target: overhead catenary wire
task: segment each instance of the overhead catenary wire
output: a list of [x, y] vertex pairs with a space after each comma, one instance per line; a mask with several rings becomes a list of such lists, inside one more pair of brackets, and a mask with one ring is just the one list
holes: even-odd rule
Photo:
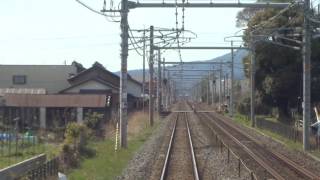
[[[92, 8], [86, 4], [79, 0], [74, 0], [84, 7], [93, 12], [100, 15], [107, 17], [115, 17], [115, 16], [113, 16], [103, 13]], [[116, 17], [120, 17], [121, 16], [117, 16]]]

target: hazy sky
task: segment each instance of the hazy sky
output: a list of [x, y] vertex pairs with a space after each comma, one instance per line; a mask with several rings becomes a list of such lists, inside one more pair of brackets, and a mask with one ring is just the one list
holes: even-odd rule
[[[66, 61], [69, 65], [74, 60], [82, 63], [85, 67], [89, 67], [93, 62], [98, 61], [112, 71], [120, 71], [120, 24], [108, 21], [103, 17], [92, 12], [80, 5], [74, 0], [0, 0], [0, 64], [62, 64]], [[187, 45], [202, 46], [211, 46], [230, 45], [224, 42], [224, 37], [232, 35], [240, 29], [235, 27], [236, 15], [240, 9], [212, 9], [186, 9], [185, 14], [185, 28], [193, 31], [197, 33], [198, 39]], [[158, 27], [164, 27], [171, 28], [175, 27], [175, 9], [166, 9], [135, 9], [130, 11], [129, 16], [129, 23], [131, 28], [135, 29], [147, 27], [151, 25]], [[187, 51], [183, 50], [182, 55], [184, 61], [197, 60], [206, 60], [227, 53], [229, 51]], [[128, 69], [136, 69], [142, 67], [142, 58], [134, 51], [130, 51], [128, 59]], [[102, 9], [103, 0], [82, 0], [87, 4], [98, 10]], [[178, 53], [175, 51], [167, 51], [163, 56], [169, 61], [178, 60]], [[181, 9], [178, 14], [181, 18]], [[144, 0], [140, 0], [140, 2], [147, 2]]]

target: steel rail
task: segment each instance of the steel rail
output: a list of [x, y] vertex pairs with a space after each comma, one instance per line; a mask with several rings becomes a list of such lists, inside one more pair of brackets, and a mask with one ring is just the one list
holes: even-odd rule
[[[242, 147], [243, 150], [257, 162], [261, 166], [269, 172], [272, 176], [278, 180], [285, 180], [285, 178], [284, 178], [270, 166], [266, 163], [259, 157], [254, 153], [246, 146], [222, 127], [219, 124], [215, 123], [216, 126], [228, 136], [237, 144]], [[203, 116], [204, 114], [206, 118], [210, 119], [210, 117], [206, 114], [204, 112]]]
[[[293, 169], [294, 171], [303, 176], [305, 176], [311, 179], [319, 179], [319, 177], [314, 174], [303, 167], [297, 164], [288, 158], [277, 152], [270, 149], [267, 149], [273, 156], [284, 163], [289, 167]], [[224, 122], [229, 126], [233, 128], [239, 132], [241, 133], [241, 131], [240, 129], [233, 125], [229, 123], [226, 123], [226, 121], [223, 121], [220, 117], [216, 117], [220, 120]], [[252, 141], [258, 144], [260, 144], [250, 136], [247, 134], [242, 133], [245, 136]]]
[[319, 177], [314, 174], [301, 166], [298, 165], [286, 157], [281, 154], [271, 150], [269, 151], [278, 159], [284, 162], [288, 165], [292, 167], [294, 170], [302, 175], [306, 176], [311, 179], [316, 179], [318, 178], [319, 180]]
[[[287, 167], [288, 167], [297, 173], [310, 179], [315, 179], [320, 178], [314, 174], [301, 166], [295, 163], [286, 157], [270, 149], [267, 149], [267, 150], [273, 157], [277, 159], [283, 163], [287, 165]], [[239, 128], [228, 122], [224, 121], [221, 117], [215, 116], [216, 119], [219, 119], [220, 122], [224, 122], [223, 123], [237, 131], [252, 141], [260, 146], [260, 144], [250, 136], [247, 134], [242, 132]], [[215, 124], [224, 130], [225, 133], [227, 131], [220, 126], [221, 125]], [[207, 117], [211, 118], [208, 116], [207, 116]], [[231, 133], [230, 135], [232, 136]], [[244, 144], [243, 146], [245, 146]], [[228, 134], [229, 136], [229, 133]]]
[[169, 144], [166, 155], [165, 161], [163, 166], [161, 175], [160, 180], [164, 180], [166, 176], [169, 162], [170, 152], [171, 154], [171, 149], [173, 141], [174, 136], [175, 134], [177, 121], [179, 117], [179, 113], [178, 112], [174, 125], [171, 135]]
[[184, 119], [186, 123], [188, 135], [189, 145], [191, 154], [192, 162], [192, 166], [194, 178], [195, 180], [199, 180], [198, 167], [197, 169], [196, 157], [194, 153], [193, 145], [189, 125], [187, 118], [187, 112], [183, 112], [183, 111], [177, 113], [177, 117], [175, 121], [173, 129], [171, 135], [169, 144], [166, 155], [165, 161], [163, 166], [161, 175], [160, 180], [165, 180], [167, 175], [169, 162], [172, 149], [172, 145], [174, 142], [174, 138], [176, 130], [177, 121], [178, 121], [180, 115], [182, 114], [184, 115]]
[[185, 114], [185, 119], [187, 127], [189, 143], [191, 152], [192, 160], [193, 167], [194, 177], [195, 180], [199, 180], [198, 167], [197, 169], [196, 157], [194, 153], [193, 142], [192, 144], [192, 139], [189, 126], [187, 115], [186, 111], [184, 114]]
[[[297, 164], [288, 158], [277, 152], [270, 149], [267, 149], [274, 157], [286, 164], [290, 167], [295, 171], [301, 175], [305, 176], [311, 179], [318, 179], [320, 178], [313, 173], [309, 171], [303, 167]], [[223, 121], [220, 117], [216, 117], [219, 119], [229, 126], [230, 126], [235, 129], [239, 132], [241, 133], [241, 131], [241, 130], [232, 124], [228, 123], [225, 122], [227, 121]], [[260, 144], [250, 136], [247, 134], [242, 133], [245, 136], [249, 139], [258, 144]]]

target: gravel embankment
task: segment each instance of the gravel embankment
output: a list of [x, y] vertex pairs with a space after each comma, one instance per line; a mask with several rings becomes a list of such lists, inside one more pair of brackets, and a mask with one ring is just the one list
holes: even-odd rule
[[191, 114], [189, 121], [195, 150], [195, 154], [197, 159], [198, 168], [200, 179], [249, 179], [249, 175], [247, 171], [242, 167], [241, 172], [241, 177], [238, 176], [238, 161], [234, 156], [230, 155], [230, 160], [228, 164], [227, 156], [228, 157], [226, 149], [223, 149], [221, 153], [220, 146], [215, 140], [211, 131], [201, 123], [197, 116], [193, 113], [189, 113]]
[[307, 169], [320, 177], [320, 161], [317, 160], [313, 158], [307, 154], [301, 151], [293, 149], [288, 149], [284, 144], [279, 141], [275, 140], [268, 136], [261, 133], [262, 132], [257, 132], [257, 130], [238, 124], [235, 123], [237, 127], [238, 127], [249, 134], [248, 135], [252, 137], [254, 139], [261, 144], [274, 151], [278, 152], [292, 160], [294, 162]]
[[284, 155], [290, 159], [294, 162], [307, 169], [315, 174], [319, 176], [319, 180], [320, 178], [320, 161], [317, 160], [311, 157], [307, 154], [301, 151], [293, 149], [288, 149], [285, 145], [280, 142], [275, 140], [268, 136], [260, 133], [255, 130], [254, 129], [243, 126], [237, 124], [238, 127], [244, 130], [253, 138], [258, 142], [259, 142], [264, 145], [268, 148], [280, 153]]
[[171, 121], [172, 115], [170, 115], [164, 119], [160, 119], [160, 121], [162, 121], [159, 126], [146, 142], [144, 143], [134, 156], [122, 173], [117, 179], [120, 180], [139, 180], [150, 179], [148, 178], [152, 173], [153, 166], [156, 164], [157, 159], [157, 155], [158, 155], [166, 135], [165, 133]]
[[[228, 156], [225, 148], [221, 153], [220, 148], [220, 144], [216, 142], [209, 128], [202, 124], [198, 118], [194, 113], [189, 113], [190, 115], [189, 122], [193, 139], [193, 140], [200, 178], [205, 180], [208, 179], [249, 179], [249, 173], [241, 165], [241, 177], [238, 176], [238, 160], [231, 154], [229, 164], [227, 158]], [[116, 179], [123, 180], [158, 180], [160, 176], [168, 145], [174, 120], [176, 117], [176, 113], [172, 113], [166, 118], [161, 120], [161, 124], [144, 144], [137, 152], [122, 173], [123, 174]], [[289, 152], [282, 145], [252, 130], [247, 128], [248, 133], [259, 141], [260, 141], [275, 149], [283, 154]], [[314, 161], [307, 162], [310, 158], [304, 154], [305, 159], [301, 161], [309, 168]], [[290, 152], [289, 157], [293, 155], [297, 156], [297, 152]], [[314, 169], [318, 168], [320, 164], [315, 164]], [[282, 147], [286, 151], [282, 152]]]

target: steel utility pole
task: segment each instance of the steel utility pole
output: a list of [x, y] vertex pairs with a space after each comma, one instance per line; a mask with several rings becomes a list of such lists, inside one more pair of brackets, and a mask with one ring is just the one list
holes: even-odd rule
[[158, 113], [160, 116], [161, 110], [161, 80], [162, 82], [161, 75], [161, 53], [159, 48], [158, 53], [158, 71], [157, 86], [157, 107]]
[[128, 36], [129, 38], [128, 30], [129, 26], [128, 25], [128, 0], [122, 0], [121, 7], [121, 20], [120, 24], [121, 30], [121, 63], [120, 84], [120, 144], [122, 148], [127, 148], [127, 124], [128, 120], [127, 113], [127, 68], [128, 46]]
[[169, 109], [169, 105], [171, 100], [170, 96], [171, 98], [170, 87], [170, 73], [168, 70], [167, 74], [166, 78], [167, 76], [166, 87], [166, 109], [168, 110]]
[[153, 75], [154, 57], [153, 37], [153, 26], [150, 26], [150, 46], [149, 69], [149, 103], [149, 122], [151, 126], [153, 126], [154, 116], [154, 94]]
[[226, 74], [224, 74], [223, 79], [223, 103], [225, 103], [226, 99]]
[[210, 73], [208, 73], [208, 77], [207, 90], [207, 103], [209, 106], [210, 102], [209, 104], [210, 98], [209, 100], [210, 88]]
[[142, 104], [143, 106], [143, 112], [145, 112], [145, 58], [146, 52], [145, 54], [146, 50], [146, 34], [145, 34], [146, 32], [144, 28], [143, 37], [143, 81], [142, 86], [143, 90], [142, 88], [143, 100]]
[[251, 121], [251, 126], [254, 127], [256, 126], [255, 115], [255, 60], [256, 62], [255, 57], [255, 49], [253, 44], [252, 46], [251, 63], [251, 115], [250, 113]]
[[161, 99], [163, 106], [167, 107], [164, 105], [166, 104], [166, 100], [165, 96], [167, 96], [164, 94], [167, 94], [166, 88], [167, 84], [164, 84], [164, 81], [166, 79], [165, 70], [166, 70], [165, 67], [165, 58], [163, 58], [163, 66], [162, 64], [163, 68], [162, 77], [162, 82], [160, 83], [163, 83], [162, 86], [162, 93], [161, 91], [162, 99], [161, 97], [162, 101]]
[[219, 109], [218, 107], [219, 111], [221, 109], [222, 101], [222, 82], [221, 84], [222, 76], [222, 64], [220, 64], [219, 80]]
[[229, 93], [230, 95], [229, 82], [229, 75], [230, 74], [226, 73], [226, 83], [225, 81], [226, 85], [226, 98], [225, 98], [227, 102], [228, 106], [229, 109], [230, 106], [230, 98]]
[[304, 5], [304, 22], [303, 27], [304, 25], [303, 38], [303, 50], [302, 54], [303, 58], [303, 149], [305, 150], [309, 150], [309, 128], [310, 124], [311, 102], [311, 61], [311, 36], [310, 23], [308, 18], [310, 13], [310, 0], [305, 0]]
[[[234, 105], [233, 99], [234, 91], [234, 54], [233, 47], [231, 50], [231, 85], [230, 100], [230, 116], [233, 117]], [[233, 41], [231, 41], [231, 46], [232, 48], [233, 46]]]
[[[215, 78], [214, 87], [214, 102], [215, 102], [217, 102], [216, 101], [215, 97], [217, 96], [217, 83], [216, 85], [217, 81], [217, 78]], [[216, 107], [216, 103], [215, 103], [215, 108]]]
[[211, 104], [213, 107], [214, 103], [214, 83], [215, 79], [214, 75], [214, 71], [212, 71], [212, 79], [211, 84], [212, 82], [211, 87], [212, 89], [211, 93], [212, 97], [211, 95], [211, 102], [212, 100]]

